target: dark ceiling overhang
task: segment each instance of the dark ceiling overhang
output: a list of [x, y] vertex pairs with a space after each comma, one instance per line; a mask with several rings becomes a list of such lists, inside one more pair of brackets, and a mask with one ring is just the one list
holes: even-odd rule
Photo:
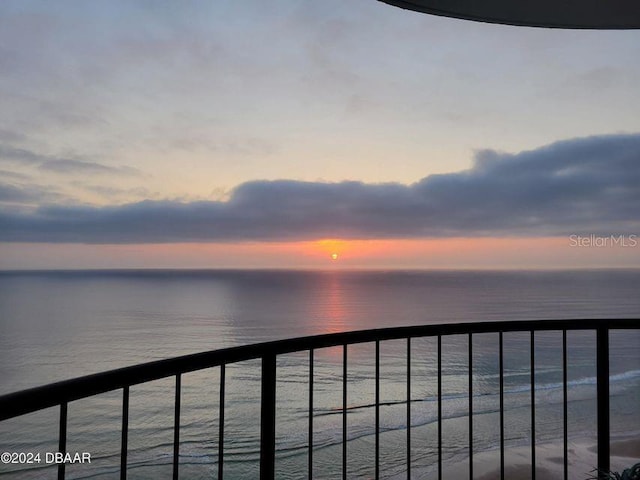
[[522, 26], [579, 29], [640, 29], [640, 0], [379, 0], [385, 3], [402, 8], [430, 14], [477, 21]]

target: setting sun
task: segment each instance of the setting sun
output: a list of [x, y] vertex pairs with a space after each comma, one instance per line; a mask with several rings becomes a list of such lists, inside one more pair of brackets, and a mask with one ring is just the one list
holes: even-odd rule
[[331, 259], [335, 261], [336, 260], [338, 259], [338, 254], [336, 253], [332, 253], [331, 255]]

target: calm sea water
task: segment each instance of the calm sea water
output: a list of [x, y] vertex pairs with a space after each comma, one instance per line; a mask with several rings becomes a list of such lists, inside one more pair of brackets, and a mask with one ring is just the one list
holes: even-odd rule
[[[551, 272], [279, 271], [128, 271], [0, 273], [0, 393], [176, 355], [274, 339], [348, 330], [445, 322], [577, 318], [640, 318], [640, 271], [636, 270]], [[173, 431], [173, 379], [132, 387], [129, 435], [129, 478], [163, 478], [171, 475]], [[180, 461], [183, 478], [217, 478], [219, 369], [212, 369], [183, 376]], [[70, 478], [118, 478], [120, 439], [121, 391], [70, 403], [68, 451], [92, 452], [92, 465], [71, 465], [67, 471]], [[258, 478], [260, 363], [246, 362], [228, 367], [225, 428], [225, 478]], [[277, 477], [285, 479], [306, 478], [308, 353], [279, 357], [278, 386]], [[314, 468], [317, 478], [340, 478], [342, 428], [342, 349], [323, 349], [315, 355]], [[412, 341], [412, 457], [417, 479], [436, 476], [437, 411], [436, 344], [432, 338]], [[374, 345], [349, 346], [349, 407], [348, 422], [349, 478], [372, 478], [374, 441]], [[388, 404], [381, 408], [381, 456], [385, 479], [402, 474], [406, 449], [406, 341], [381, 343], [381, 399]], [[467, 336], [443, 338], [443, 433], [445, 466], [468, 462]], [[612, 429], [617, 436], [640, 433], [640, 333], [612, 332]], [[595, 335], [591, 332], [569, 333], [569, 418], [571, 438], [595, 439]], [[541, 443], [562, 437], [561, 333], [547, 332], [536, 336], [536, 437]], [[498, 335], [474, 336], [474, 450], [490, 450], [498, 444]], [[527, 444], [530, 438], [529, 335], [505, 334], [505, 416], [508, 447]], [[58, 410], [52, 409], [0, 423], [0, 451], [56, 451]], [[1, 478], [55, 478], [55, 469], [0, 466]]]

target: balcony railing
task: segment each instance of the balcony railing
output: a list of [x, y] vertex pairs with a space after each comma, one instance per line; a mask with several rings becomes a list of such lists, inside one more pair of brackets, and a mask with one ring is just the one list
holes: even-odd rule
[[[411, 339], [425, 337], [437, 337], [437, 413], [438, 435], [437, 443], [438, 479], [442, 479], [442, 336], [468, 335], [469, 453], [469, 478], [473, 480], [473, 341], [473, 334], [497, 333], [499, 340], [499, 363], [500, 475], [505, 478], [504, 373], [503, 334], [507, 332], [530, 332], [531, 432], [532, 479], [535, 479], [536, 448], [535, 429], [535, 332], [556, 331], [562, 333], [563, 437], [564, 478], [568, 480], [567, 421], [567, 331], [590, 330], [596, 331], [597, 383], [597, 467], [601, 473], [610, 469], [609, 330], [640, 329], [640, 319], [599, 320], [559, 320], [495, 322], [428, 325], [358, 331], [304, 337], [223, 349], [157, 361], [96, 374], [17, 392], [0, 397], [0, 421], [56, 406], [60, 408], [58, 449], [65, 454], [67, 439], [67, 408], [69, 402], [116, 390], [122, 389], [122, 417], [120, 463], [120, 479], [127, 479], [129, 408], [129, 391], [131, 386], [169, 377], [175, 377], [174, 425], [173, 430], [173, 479], [179, 476], [181, 388], [182, 374], [215, 367], [220, 367], [220, 413], [218, 448], [218, 479], [223, 480], [224, 465], [225, 365], [261, 358], [260, 451], [260, 479], [267, 480], [274, 479], [276, 448], [276, 356], [297, 352], [309, 351], [308, 460], [309, 479], [313, 477], [314, 350], [342, 346], [342, 477], [347, 479], [347, 434], [348, 344], [375, 343], [375, 478], [380, 478], [380, 342], [390, 340], [407, 340], [406, 411], [407, 418], [406, 439], [406, 476], [411, 479]], [[58, 479], [65, 479], [65, 466], [62, 462], [58, 467]]]

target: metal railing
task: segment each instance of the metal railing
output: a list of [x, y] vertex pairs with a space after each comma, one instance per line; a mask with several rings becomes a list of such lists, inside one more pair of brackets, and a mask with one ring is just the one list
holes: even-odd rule
[[[504, 388], [504, 367], [503, 336], [504, 332], [530, 332], [531, 426], [535, 427], [535, 331], [562, 331], [564, 479], [568, 479], [567, 424], [567, 331], [589, 330], [596, 331], [597, 379], [597, 467], [601, 473], [610, 469], [609, 353], [609, 330], [640, 329], [640, 319], [597, 320], [591, 319], [492, 322], [428, 325], [357, 331], [296, 338], [217, 350], [147, 363], [96, 374], [17, 392], [0, 397], [0, 421], [56, 406], [60, 407], [59, 452], [66, 453], [68, 403], [107, 392], [122, 389], [122, 414], [120, 479], [127, 479], [128, 430], [129, 422], [129, 391], [131, 386], [164, 378], [175, 377], [174, 425], [173, 430], [173, 478], [177, 480], [179, 472], [181, 378], [184, 373], [220, 366], [220, 415], [218, 446], [218, 479], [223, 480], [224, 462], [225, 365], [248, 360], [261, 359], [260, 479], [268, 480], [274, 479], [276, 446], [276, 359], [278, 355], [309, 351], [309, 426], [308, 459], [309, 479], [313, 473], [314, 350], [330, 347], [343, 347], [342, 394], [342, 476], [347, 479], [347, 427], [348, 345], [375, 342], [375, 479], [380, 477], [380, 341], [405, 339], [407, 343], [406, 411], [407, 479], [411, 477], [411, 338], [437, 337], [437, 420], [438, 430], [437, 449], [439, 480], [442, 476], [442, 336], [468, 335], [469, 453], [469, 478], [473, 480], [473, 334], [499, 333], [500, 466], [501, 478], [505, 475]], [[532, 428], [531, 452], [532, 458], [532, 478], [535, 479], [535, 429]], [[65, 466], [62, 462], [58, 467], [58, 479], [65, 479]]]

